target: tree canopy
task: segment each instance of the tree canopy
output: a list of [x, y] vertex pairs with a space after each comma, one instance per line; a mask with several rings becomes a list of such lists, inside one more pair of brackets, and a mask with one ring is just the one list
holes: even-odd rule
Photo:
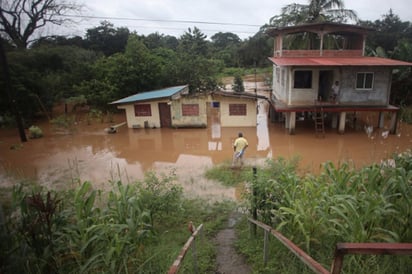
[[[217, 76], [222, 73], [225, 67], [236, 67], [240, 68], [268, 66], [267, 58], [273, 54], [273, 38], [266, 35], [263, 30], [242, 41], [236, 34], [228, 32], [219, 32], [209, 38], [196, 27], [190, 28], [180, 37], [176, 37], [155, 33], [146, 36], [131, 32], [127, 28], [115, 27], [111, 22], [103, 21], [100, 25], [87, 30], [86, 37], [66, 37], [62, 36], [44, 37], [31, 44], [27, 50], [22, 51], [12, 47], [7, 47], [7, 56], [10, 60], [10, 75], [16, 102], [27, 122], [42, 110], [42, 104], [49, 112], [56, 103], [82, 98], [93, 108], [104, 110], [110, 109], [109, 102], [140, 92], [170, 86], [188, 84], [191, 93], [217, 89]], [[390, 10], [387, 15], [376, 21], [365, 21], [359, 23], [378, 30], [368, 36], [366, 48], [369, 55], [382, 54], [390, 58], [411, 61], [412, 51], [412, 30], [410, 22], [403, 22]], [[394, 73], [391, 104], [406, 104], [412, 101], [409, 91], [412, 87], [410, 69], [399, 69]], [[9, 104], [4, 95], [0, 100], [0, 116], [10, 115]], [[0, 76], [0, 87], [4, 87], [5, 79]], [[289, 16], [301, 14], [297, 12]]]
[[35, 37], [33, 37], [35, 33], [38, 29], [42, 28], [47, 24], [52, 24], [61, 25], [68, 22], [70, 19], [62, 16], [70, 12], [75, 13], [81, 10], [82, 7], [74, 2], [63, 0], [2, 0], [0, 3], [0, 33], [4, 34], [6, 39], [10, 41], [16, 48], [27, 48], [30, 42], [34, 41]]
[[279, 26], [288, 26], [306, 23], [326, 22], [324, 21], [344, 23], [350, 20], [357, 22], [358, 18], [356, 12], [350, 9], [345, 9], [343, 0], [309, 0], [307, 4], [298, 4], [296, 3], [290, 4], [282, 8], [281, 14], [275, 16], [270, 19], [270, 25]]

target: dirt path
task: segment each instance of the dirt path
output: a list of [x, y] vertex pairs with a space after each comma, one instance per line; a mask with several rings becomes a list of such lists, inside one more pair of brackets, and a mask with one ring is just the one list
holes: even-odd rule
[[241, 217], [241, 213], [237, 212], [233, 212], [229, 217], [226, 228], [222, 230], [218, 233], [216, 237], [217, 251], [217, 274], [245, 274], [252, 273], [251, 269], [246, 263], [244, 258], [235, 250], [234, 243], [236, 239], [236, 234], [234, 226], [239, 221]]

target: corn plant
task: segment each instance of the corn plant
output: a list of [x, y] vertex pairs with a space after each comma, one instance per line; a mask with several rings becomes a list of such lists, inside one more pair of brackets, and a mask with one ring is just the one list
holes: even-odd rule
[[3, 230], [8, 232], [9, 241], [8, 239], [9, 248], [7, 265], [11, 266], [11, 270], [19, 272], [22, 271], [27, 272], [26, 265], [31, 265], [32, 269], [39, 273], [52, 272], [57, 272], [58, 266], [58, 245], [55, 238], [56, 233], [61, 227], [64, 222], [61, 217], [60, 212], [60, 200], [57, 193], [40, 189], [33, 190], [30, 194], [26, 194], [21, 186], [13, 189], [13, 205], [11, 209], [12, 214], [9, 215], [6, 222], [3, 226]]
[[[249, 196], [251, 205], [254, 199], [258, 198], [259, 218], [275, 227], [294, 242], [303, 248], [313, 256], [326, 265], [330, 264], [336, 242], [412, 242], [412, 236], [412, 201], [412, 171], [411, 167], [412, 159], [410, 151], [394, 156], [394, 165], [372, 165], [356, 171], [348, 162], [336, 167], [331, 163], [325, 163], [322, 174], [318, 176], [309, 175], [299, 176], [293, 172], [283, 172], [277, 169], [277, 174], [273, 174], [273, 166], [267, 171], [262, 171], [263, 175], [261, 179], [256, 179], [258, 194]], [[408, 269], [408, 258], [400, 260], [399, 267], [391, 269], [387, 264], [391, 264], [392, 260], [379, 260], [372, 256], [367, 259], [355, 256], [351, 256], [344, 271], [348, 273], [361, 273], [371, 269], [371, 264], [376, 262], [373, 273], [400, 273]], [[270, 173], [272, 177], [267, 179]]]
[[[211, 206], [200, 200], [190, 201], [182, 198], [182, 190], [174, 184], [174, 176], [161, 176], [151, 173], [142, 181], [126, 184], [120, 182], [112, 182], [112, 189], [104, 192], [94, 188], [91, 182], [82, 183], [72, 189], [57, 191], [51, 191], [37, 187], [32, 190], [22, 186], [14, 187], [12, 201], [3, 214], [0, 209], [0, 273], [165, 273], [181, 250], [182, 246], [190, 235], [187, 230], [187, 221], [192, 221], [197, 225], [204, 222], [205, 237], [211, 236], [226, 220], [226, 216], [233, 206]], [[214, 251], [212, 242], [198, 245], [199, 258], [199, 272], [208, 273], [213, 270]], [[151, 214], [156, 218], [156, 227], [152, 226]]]

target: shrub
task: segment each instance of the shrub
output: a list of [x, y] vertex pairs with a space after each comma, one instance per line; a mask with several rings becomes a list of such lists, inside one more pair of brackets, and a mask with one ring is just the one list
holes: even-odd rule
[[94, 120], [100, 121], [102, 124], [104, 121], [104, 116], [102, 111], [98, 109], [92, 108], [89, 112], [87, 118], [87, 123], [90, 124], [91, 124], [91, 121]]
[[39, 138], [43, 137], [43, 133], [41, 129], [37, 126], [32, 125], [29, 129], [29, 138], [35, 139], [33, 138]]
[[234, 82], [232, 86], [233, 90], [236, 92], [244, 92], [245, 90], [243, 80], [241, 74], [236, 74], [234, 77]]
[[405, 122], [409, 124], [411, 124], [412, 122], [412, 109], [411, 107], [407, 107], [403, 106], [400, 110], [400, 119]]
[[75, 121], [75, 117], [74, 116], [66, 115], [61, 115], [51, 120], [51, 124], [57, 129], [64, 130], [71, 132], [74, 130]]

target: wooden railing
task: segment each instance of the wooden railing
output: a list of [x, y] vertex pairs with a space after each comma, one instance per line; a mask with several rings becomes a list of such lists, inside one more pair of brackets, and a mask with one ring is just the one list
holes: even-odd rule
[[196, 238], [201, 231], [203, 227], [202, 223], [195, 231], [193, 231], [191, 235], [181, 250], [178, 256], [172, 265], [169, 269], [168, 274], [174, 274], [178, 273], [179, 270], [187, 252], [191, 246], [193, 250], [193, 261], [194, 272], [192, 273], [198, 273], [197, 266], [197, 261], [196, 246], [195, 242]]
[[340, 274], [343, 264], [344, 255], [354, 254], [377, 255], [389, 254], [390, 255], [412, 255], [412, 243], [338, 243], [335, 250], [334, 260], [333, 261], [330, 272], [327, 270], [319, 263], [279, 232], [269, 226], [254, 219], [248, 218], [248, 221], [264, 230], [264, 263], [266, 266], [269, 255], [269, 233], [279, 240], [282, 244], [298, 257], [305, 264], [316, 273], [321, 274]]
[[378, 255], [412, 255], [412, 243], [338, 243], [335, 250], [334, 261], [333, 261], [331, 273], [334, 274], [340, 274], [343, 263], [344, 256], [350, 254]]
[[269, 239], [269, 233], [274, 236], [286, 247], [293, 253], [304, 263], [311, 269], [316, 273], [323, 274], [330, 274], [328, 270], [325, 269], [322, 265], [317, 262], [301, 249], [288, 239], [279, 232], [275, 230], [271, 227], [254, 219], [248, 218], [249, 222], [254, 224], [261, 228], [265, 231], [264, 238], [264, 264], [267, 264], [269, 254], [268, 253], [269, 247], [268, 243]]

